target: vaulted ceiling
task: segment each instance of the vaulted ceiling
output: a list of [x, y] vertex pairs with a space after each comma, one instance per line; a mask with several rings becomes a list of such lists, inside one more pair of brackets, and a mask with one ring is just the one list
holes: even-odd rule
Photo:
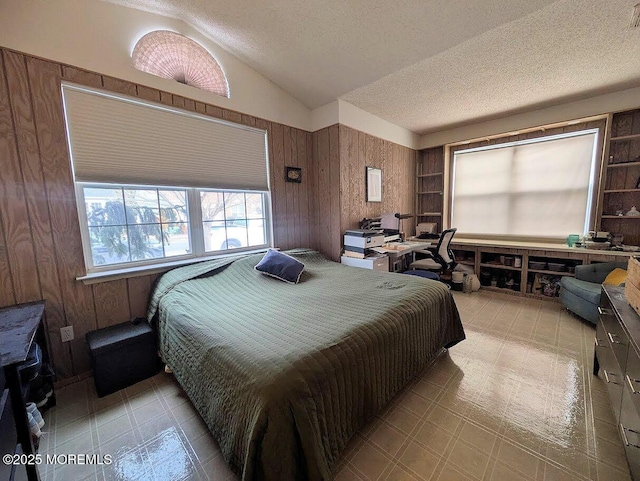
[[547, 106], [640, 85], [640, 28], [629, 28], [636, 0], [408, 0], [394, 2], [383, 0], [282, 0], [260, 1], [236, 0], [106, 0], [111, 2], [180, 19], [188, 23], [312, 109], [339, 98], [393, 123], [418, 133], [429, 132]]

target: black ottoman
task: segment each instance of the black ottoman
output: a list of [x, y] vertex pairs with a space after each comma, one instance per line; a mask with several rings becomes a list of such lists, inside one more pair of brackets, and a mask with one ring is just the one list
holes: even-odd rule
[[160, 361], [157, 355], [156, 338], [154, 331], [144, 319], [123, 323], [87, 333], [86, 338], [90, 350], [96, 390], [99, 398], [129, 386], [156, 374], [160, 368]]

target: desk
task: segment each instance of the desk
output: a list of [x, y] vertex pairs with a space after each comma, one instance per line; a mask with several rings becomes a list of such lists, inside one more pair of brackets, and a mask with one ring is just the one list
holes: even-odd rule
[[[39, 333], [42, 338], [40, 344], [43, 354], [43, 360], [48, 361], [48, 353], [43, 331], [44, 301], [0, 308], [0, 357], [10, 397], [17, 437], [14, 443], [16, 451], [20, 449], [26, 455], [36, 454], [30, 433], [25, 402], [26, 389], [22, 382], [19, 365], [26, 360], [30, 349], [35, 337]], [[32, 481], [40, 480], [36, 464], [28, 464], [25, 466], [28, 479]], [[55, 398], [53, 394], [50, 400], [51, 405], [55, 405]], [[15, 466], [19, 469], [23, 466]]]
[[413, 251], [427, 248], [432, 244], [428, 242], [403, 242], [399, 243], [391, 243], [375, 249], [382, 249], [389, 257], [389, 272], [400, 272], [406, 270], [411, 262]]

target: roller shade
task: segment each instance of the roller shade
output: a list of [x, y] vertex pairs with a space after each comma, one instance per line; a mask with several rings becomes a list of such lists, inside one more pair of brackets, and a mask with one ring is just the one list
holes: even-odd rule
[[231, 123], [107, 93], [63, 84], [63, 94], [68, 135], [75, 179], [84, 182], [179, 186], [268, 191], [268, 173], [265, 131]]
[[563, 238], [572, 233], [580, 234], [588, 230], [595, 178], [597, 129], [494, 146], [454, 152], [452, 224], [462, 233], [480, 235], [546, 237]]

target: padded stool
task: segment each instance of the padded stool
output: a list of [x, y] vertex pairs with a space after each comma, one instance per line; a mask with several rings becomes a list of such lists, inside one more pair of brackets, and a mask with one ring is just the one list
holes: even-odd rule
[[156, 374], [161, 367], [157, 353], [155, 333], [149, 324], [143, 319], [119, 324], [87, 333], [86, 338], [90, 350], [96, 390], [99, 397], [102, 397], [141, 381]]
[[439, 280], [440, 280], [440, 276], [437, 273], [429, 271], [423, 270], [409, 270], [404, 272], [403, 273], [403, 274], [416, 276], [428, 279]]

